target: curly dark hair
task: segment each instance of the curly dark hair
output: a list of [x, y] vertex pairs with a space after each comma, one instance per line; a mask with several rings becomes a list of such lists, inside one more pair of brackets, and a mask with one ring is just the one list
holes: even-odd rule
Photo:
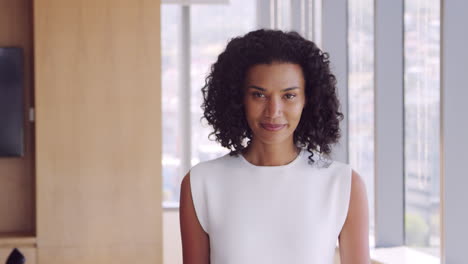
[[[305, 80], [305, 86], [306, 104], [302, 112], [301, 118], [293, 136], [294, 144], [299, 147], [306, 147], [310, 153], [309, 160], [313, 163], [314, 151], [329, 156], [331, 152], [331, 145], [337, 142], [341, 136], [339, 122], [343, 120], [344, 116], [339, 110], [340, 104], [336, 94], [336, 77], [330, 72], [329, 61], [329, 54], [320, 50], [315, 43], [304, 38], [294, 31], [284, 32], [280, 30], [260, 29], [248, 33], [243, 36], [232, 38], [227, 45], [226, 49], [218, 56], [217, 60], [211, 67], [202, 90], [204, 101], [201, 106], [204, 112], [203, 117], [214, 130], [208, 137], [215, 136], [215, 140], [230, 151], [230, 155], [237, 155], [250, 144], [252, 137], [252, 132], [247, 122], [243, 104], [244, 91], [243, 87], [248, 69], [256, 64], [293, 63], [301, 66]], [[248, 140], [245, 145], [244, 140]]]

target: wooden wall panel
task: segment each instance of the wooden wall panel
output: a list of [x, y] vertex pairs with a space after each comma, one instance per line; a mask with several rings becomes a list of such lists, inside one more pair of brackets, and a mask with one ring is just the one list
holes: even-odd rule
[[34, 14], [37, 124], [37, 242], [39, 263], [129, 263], [132, 257], [150, 263], [160, 263], [162, 259], [161, 156], [160, 22], [160, 1], [150, 0], [34, 0]]
[[31, 19], [32, 13], [32, 4], [31, 0], [0, 0], [0, 46], [11, 46], [22, 47], [24, 52], [24, 105], [25, 153], [24, 157], [0, 158], [0, 239], [13, 233], [18, 233], [33, 236], [35, 231], [35, 194], [34, 161], [34, 125], [28, 121], [28, 109], [33, 106], [33, 66], [32, 23]]
[[39, 251], [38, 263], [55, 263], [78, 264], [88, 263], [103, 264], [112, 264], [116, 263], [121, 264], [146, 263], [162, 263], [159, 251], [154, 244], [134, 244], [121, 244], [105, 246], [85, 247], [65, 247], [58, 250], [53, 247], [49, 247], [41, 248]]

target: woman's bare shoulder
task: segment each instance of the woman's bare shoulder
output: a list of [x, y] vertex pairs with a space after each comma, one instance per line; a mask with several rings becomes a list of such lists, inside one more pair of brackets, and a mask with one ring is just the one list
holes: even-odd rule
[[182, 242], [183, 264], [199, 263], [209, 263], [209, 236], [202, 228], [198, 220], [193, 203], [190, 182], [190, 171], [184, 177], [181, 183], [180, 201], [179, 216]]
[[339, 236], [340, 250], [340, 255], [342, 263], [370, 263], [369, 259], [369, 251], [368, 230], [369, 226], [368, 219], [368, 204], [365, 184], [363, 179], [356, 171], [352, 170], [351, 189], [348, 214], [342, 230]]

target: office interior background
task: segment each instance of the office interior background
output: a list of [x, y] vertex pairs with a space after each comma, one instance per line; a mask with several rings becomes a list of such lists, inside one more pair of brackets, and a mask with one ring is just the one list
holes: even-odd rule
[[259, 28], [294, 30], [315, 43], [330, 56], [332, 70], [338, 81], [338, 94], [345, 118], [341, 124], [342, 138], [333, 151], [332, 158], [350, 164], [365, 180], [369, 205], [369, 237], [372, 263], [468, 263], [464, 246], [467, 235], [468, 212], [462, 204], [468, 198], [466, 173], [463, 166], [468, 160], [464, 150], [468, 148], [468, 122], [463, 107], [468, 96], [466, 67], [468, 39], [466, 32], [468, 2], [461, 0], [121, 0], [0, 0], [0, 47], [20, 46], [24, 53], [24, 154], [19, 157], [0, 157], [0, 264], [17, 247], [25, 255], [28, 263], [121, 263], [140, 262], [173, 264], [182, 263], [178, 208], [181, 180], [191, 167], [200, 162], [224, 155], [228, 151], [207, 137], [212, 130], [201, 119], [202, 87], [209, 68], [230, 39]]
[[[163, 150], [164, 207], [167, 212], [178, 207], [181, 180], [190, 167], [201, 161], [209, 160], [229, 153], [216, 142], [209, 140], [210, 127], [200, 121], [202, 97], [200, 90], [210, 67], [230, 39], [258, 28], [268, 28], [297, 31], [330, 54], [332, 65], [338, 75], [339, 93], [347, 115], [345, 136], [337, 150], [336, 157], [350, 163], [365, 179], [369, 201], [370, 245], [376, 249], [376, 211], [381, 218], [388, 217], [400, 222], [397, 227], [382, 220], [383, 227], [401, 234], [399, 238], [383, 237], [377, 241], [377, 246], [403, 246], [407, 251], [394, 251], [394, 254], [409, 254], [408, 259], [414, 258], [413, 263], [440, 263], [441, 251], [441, 100], [441, 0], [378, 1], [362, 0], [334, 1], [336, 5], [318, 0], [234, 0], [222, 1], [198, 1], [204, 3], [176, 4], [166, 1], [162, 6], [162, 45]], [[381, 204], [398, 204], [398, 217], [393, 217], [383, 209], [375, 210], [376, 205], [376, 172], [385, 177], [400, 178], [394, 182], [400, 189], [394, 192], [387, 190], [388, 194], [377, 199], [392, 199]], [[384, 168], [375, 170], [381, 142], [380, 152], [392, 152], [387, 157], [398, 161], [379, 160]], [[390, 73], [397, 71], [396, 76], [387, 76], [388, 72], [376, 69], [380, 62], [391, 65]], [[325, 9], [330, 15], [326, 25], [322, 16]], [[377, 93], [384, 89], [394, 90], [378, 97]], [[398, 146], [386, 146], [384, 142], [387, 138]], [[384, 169], [396, 163], [397, 169], [391, 169], [392, 174]], [[393, 77], [399, 78], [389, 82], [397, 85], [389, 85], [386, 81]], [[324, 41], [324, 34], [335, 35]], [[378, 260], [381, 254], [375, 251], [374, 257]], [[380, 133], [381, 141], [376, 140], [376, 132]], [[388, 57], [381, 53], [390, 53], [396, 57]], [[330, 43], [337, 40], [343, 43]]]

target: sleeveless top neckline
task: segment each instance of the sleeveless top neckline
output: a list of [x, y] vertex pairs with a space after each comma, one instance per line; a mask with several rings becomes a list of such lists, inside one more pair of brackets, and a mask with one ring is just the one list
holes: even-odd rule
[[241, 152], [239, 155], [240, 159], [250, 167], [252, 168], [261, 169], [269, 169], [288, 168], [294, 166], [301, 158], [304, 152], [304, 148], [300, 148], [300, 150], [296, 157], [290, 162], [286, 164], [282, 165], [266, 166], [257, 165], [253, 164], [246, 159], [245, 158]]

